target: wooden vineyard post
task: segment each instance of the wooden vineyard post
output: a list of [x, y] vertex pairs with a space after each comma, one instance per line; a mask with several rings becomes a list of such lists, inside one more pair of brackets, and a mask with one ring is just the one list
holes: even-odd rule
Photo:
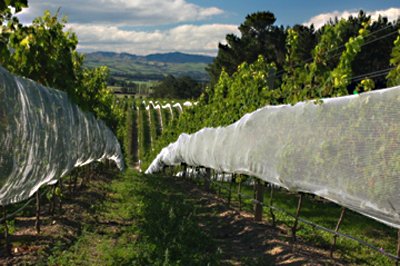
[[188, 176], [187, 176], [189, 181], [192, 182], [192, 181], [195, 182], [193, 178], [193, 167], [191, 166], [189, 166], [189, 171]]
[[299, 217], [302, 203], [304, 194], [302, 193], [300, 193], [300, 198], [298, 203], [298, 207], [295, 221], [294, 226], [292, 228], [292, 235], [293, 241], [296, 241], [296, 233], [298, 222], [297, 216], [298, 217]]
[[62, 196], [63, 181], [61, 177], [59, 180], [59, 187], [60, 191], [59, 198], [59, 211], [63, 210], [62, 209], [62, 200], [61, 196]]
[[210, 186], [210, 191], [211, 191], [214, 185], [214, 184], [212, 181], [211, 183], [212, 179], [214, 179], [215, 175], [215, 170], [212, 170], [212, 173], [210, 177], [210, 182], [211, 182]]
[[187, 164], [183, 163], [182, 164], [182, 165], [184, 169], [183, 168], [183, 173], [182, 177], [185, 178], [186, 178]]
[[[397, 257], [400, 257], [400, 230], [399, 228], [398, 235], [398, 246], [397, 253]], [[395, 263], [396, 266], [399, 266], [400, 265], [400, 261], [398, 259]]]
[[38, 189], [36, 192], [36, 220], [35, 225], [37, 233], [38, 234], [40, 234], [40, 206], [41, 208], [40, 203], [40, 194]]
[[53, 190], [52, 192], [52, 196], [50, 206], [50, 212], [51, 216], [54, 216], [54, 212], [56, 207], [57, 200], [56, 189], [57, 185], [55, 185], [57, 184], [53, 185], [52, 190]]
[[87, 178], [86, 176], [86, 178], [88, 181], [89, 184], [91, 181], [91, 165], [93, 164], [89, 163], [87, 166], [86, 173]]
[[222, 177], [220, 181], [220, 185], [218, 189], [218, 198], [220, 198], [221, 187], [223, 182], [225, 178], [225, 174], [223, 171], [222, 176]]
[[201, 186], [200, 171], [200, 167], [196, 167], [196, 172], [198, 185]]
[[93, 161], [90, 165], [90, 180], [88, 181], [92, 182], [95, 177], [95, 164]]
[[253, 198], [256, 198], [257, 196], [257, 184], [254, 180], [254, 176], [253, 179]]
[[232, 186], [235, 179], [235, 174], [232, 173], [231, 175], [231, 179], [229, 191], [228, 200], [228, 207], [232, 206], [231, 205], [231, 198]]
[[196, 180], [194, 174], [194, 168], [192, 165], [190, 168], [190, 180], [194, 183], [196, 184]]
[[74, 174], [74, 178], [75, 176], [74, 181], [74, 187], [73, 191], [76, 192], [77, 188], [78, 178], [80, 171], [78, 168]]
[[[263, 202], [264, 186], [261, 181], [260, 179], [257, 180], [256, 193], [256, 200], [260, 202]], [[261, 204], [257, 203], [255, 203], [254, 206], [254, 220], [257, 221], [262, 221], [263, 206]]]
[[[272, 220], [272, 226], [275, 227], [276, 225], [276, 218], [272, 208], [270, 208], [270, 212]], [[271, 185], [271, 190], [270, 201], [270, 205], [273, 206], [274, 201], [273, 203], [274, 190], [272, 182], [270, 185]]]
[[242, 211], [242, 201], [241, 190], [242, 178], [242, 174], [240, 174], [239, 179], [238, 191], [239, 201], [239, 211]]
[[72, 176], [74, 172], [75, 171], [71, 171], [69, 175], [69, 183], [68, 188], [70, 196], [72, 195]]
[[[344, 206], [342, 209], [341, 215], [336, 227], [335, 232], [339, 232], [338, 231], [343, 220], [346, 209]], [[333, 258], [333, 253], [335, 252], [336, 246], [336, 241], [337, 235], [334, 235], [333, 238], [333, 242], [330, 253], [330, 257]]]
[[[86, 172], [87, 174], [87, 167], [86, 165], [84, 169], [82, 169], [81, 176], [81, 182], [80, 186], [79, 190], [80, 189], [84, 188], [86, 179], [87, 177]], [[112, 167], [108, 168], [111, 169], [111, 168]], [[110, 160], [109, 161], [110, 163]]]
[[211, 170], [210, 168], [206, 168], [206, 175], [204, 183], [205, 190], [208, 192], [210, 191], [210, 184], [211, 174]]
[[11, 246], [9, 236], [9, 232], [7, 222], [6, 207], [7, 206], [3, 205], [3, 217], [4, 229], [4, 233], [6, 245], [6, 252], [8, 257], [12, 256], [11, 250]]

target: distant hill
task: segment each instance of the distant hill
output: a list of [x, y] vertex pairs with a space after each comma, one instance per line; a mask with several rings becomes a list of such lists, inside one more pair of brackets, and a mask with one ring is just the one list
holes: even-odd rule
[[208, 56], [189, 54], [182, 53], [178, 52], [166, 53], [161, 53], [151, 54], [144, 56], [140, 56], [132, 54], [127, 53], [123, 53], [107, 52], [97, 51], [99, 52], [94, 52], [85, 54], [87, 60], [95, 59], [116, 58], [121, 59], [138, 60], [158, 62], [169, 63], [204, 63], [208, 64], [213, 62], [214, 57]]
[[140, 80], [153, 79], [157, 79], [159, 80], [168, 75], [173, 75], [178, 77], [188, 75], [195, 79], [204, 80], [209, 80], [209, 76], [205, 69], [206, 66], [213, 61], [214, 57], [199, 55], [188, 54], [177, 52], [161, 54], [161, 53], [146, 55], [148, 56], [142, 56], [126, 53], [104, 52], [100, 51], [85, 54], [84, 67], [93, 68], [101, 66], [107, 66], [110, 68], [112, 76], [117, 76]]
[[155, 54], [151, 54], [144, 57], [149, 61], [153, 61], [169, 63], [204, 63], [209, 64], [213, 62], [214, 58], [214, 57], [199, 55], [186, 54], [178, 52], [173, 52], [175, 53], [167, 53], [163, 54], [159, 53]]

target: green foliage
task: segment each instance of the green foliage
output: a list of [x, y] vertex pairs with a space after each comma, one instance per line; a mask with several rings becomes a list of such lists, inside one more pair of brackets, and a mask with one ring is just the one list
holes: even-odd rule
[[[355, 59], [350, 62], [354, 76], [360, 76], [388, 68], [392, 44], [396, 37], [392, 32], [400, 29], [400, 25], [398, 21], [394, 23], [390, 22], [387, 17], [380, 16], [371, 23], [371, 17], [361, 10], [357, 16], [349, 16], [345, 23], [337, 19], [329, 22], [316, 31], [312, 25], [308, 27], [301, 25], [296, 25], [286, 28], [274, 26], [275, 18], [271, 12], [258, 12], [247, 16], [245, 22], [239, 26], [241, 37], [231, 34], [226, 35], [226, 45], [220, 44], [217, 57], [206, 69], [211, 77], [211, 84], [215, 85], [218, 81], [220, 74], [223, 69], [230, 75], [234, 73], [239, 65], [243, 62], [252, 63], [256, 61], [258, 55], [262, 55], [268, 62], [275, 62], [279, 71], [285, 68], [285, 60], [288, 46], [285, 40], [290, 31], [297, 31], [299, 45], [297, 51], [298, 62], [297, 66], [301, 67], [315, 57], [315, 51], [320, 56], [325, 66], [318, 65], [318, 71], [323, 71], [325, 67], [330, 70], [339, 63], [342, 49], [347, 49], [343, 44], [352, 37], [359, 35], [359, 31], [363, 29], [367, 30], [371, 33], [363, 35], [365, 49], [356, 52]], [[377, 88], [387, 88], [383, 74], [371, 78], [377, 84]], [[347, 90], [352, 92], [360, 81], [353, 81], [348, 84]], [[314, 50], [317, 43], [319, 43], [317, 51]], [[332, 43], [331, 47], [326, 46], [327, 43]], [[335, 26], [342, 24], [340, 29]], [[369, 24], [365, 29], [365, 23]]]
[[137, 115], [136, 106], [135, 104], [132, 100], [128, 100], [126, 104], [127, 110], [126, 109], [127, 114], [126, 116], [125, 123], [126, 129], [125, 127], [126, 134], [125, 149], [124, 147], [125, 161], [126, 161], [128, 165], [134, 165], [134, 163], [138, 161], [137, 155], [138, 153], [138, 138]]
[[347, 88], [350, 83], [350, 79], [352, 75], [351, 64], [356, 56], [361, 50], [361, 46], [364, 42], [364, 37], [370, 32], [365, 28], [369, 25], [365, 23], [365, 27], [359, 31], [359, 35], [355, 37], [351, 37], [345, 44], [345, 49], [342, 53], [339, 60], [335, 66], [330, 61], [337, 51], [338, 47], [342, 42], [341, 33], [347, 26], [348, 22], [344, 20], [340, 20], [335, 26], [327, 25], [323, 28], [323, 33], [318, 44], [312, 52], [314, 60], [310, 63], [305, 63], [300, 60], [298, 56], [298, 33], [293, 30], [288, 30], [286, 63], [284, 67], [286, 72], [283, 76], [281, 85], [284, 103], [294, 104], [299, 101], [303, 101], [311, 99], [318, 99], [326, 97], [334, 97], [346, 95], [348, 94]]
[[9, 12], [9, 7], [14, 7], [16, 13], [20, 12], [22, 9], [28, 7], [28, 1], [26, 0], [0, 0], [0, 13]]
[[9, 54], [9, 51], [6, 50], [8, 37], [10, 32], [7, 26], [4, 26], [5, 22], [9, 21], [8, 25], [11, 25], [18, 21], [14, 18], [12, 13], [11, 8], [14, 8], [14, 12], [15, 14], [20, 12], [24, 8], [28, 7], [28, 1], [26, 0], [0, 0], [0, 54], [1, 56]]
[[161, 134], [161, 126], [159, 122], [158, 113], [159, 115], [159, 109], [154, 109], [152, 105], [150, 105], [149, 112], [151, 129], [151, 133], [152, 145], [153, 145]]
[[[371, 16], [360, 10], [359, 14], [355, 17], [351, 16], [348, 19], [349, 23], [342, 33], [342, 38], [346, 40], [353, 36], [357, 35], [360, 30], [364, 28], [365, 23], [369, 24], [367, 30], [371, 33], [364, 37], [365, 41], [362, 47], [363, 48], [357, 55], [351, 64], [354, 77], [355, 76], [362, 76], [366, 74], [383, 70], [388, 68], [390, 64], [392, 46], [396, 38], [396, 34], [392, 34], [400, 29], [400, 25], [399, 21], [394, 21], [396, 22], [389, 21], [387, 17], [380, 16], [369, 23], [371, 21]], [[386, 83], [385, 75], [380, 75], [371, 77], [375, 84], [375, 89], [390, 87]], [[350, 92], [357, 83], [359, 83], [359, 80], [355, 80], [349, 87]]]
[[197, 98], [201, 95], [202, 91], [202, 85], [195, 80], [188, 76], [184, 76], [177, 79], [173, 75], [168, 75], [159, 85], [154, 88], [154, 92], [150, 96], [154, 98], [181, 99], [186, 99]]
[[138, 123], [139, 145], [139, 158], [141, 159], [145, 157], [150, 152], [152, 143], [151, 136], [151, 131], [150, 127], [149, 114], [147, 109], [146, 111], [146, 107], [143, 103], [139, 106], [138, 115]]
[[276, 63], [279, 70], [284, 60], [285, 52], [285, 46], [284, 46], [286, 33], [283, 27], [274, 26], [276, 19], [273, 13], [267, 11], [265, 12], [257, 12], [246, 16], [246, 21], [238, 27], [242, 37], [239, 37], [233, 34], [228, 34], [226, 37], [226, 45], [220, 43], [217, 57], [214, 59], [213, 63], [208, 66], [206, 70], [210, 75], [212, 85], [216, 84], [222, 72], [227, 72], [230, 76], [236, 71], [238, 66], [245, 62], [250, 64], [258, 60], [260, 54], [262, 55], [266, 61]]
[[45, 86], [66, 92], [72, 101], [86, 111], [92, 112], [97, 118], [106, 121], [107, 125], [123, 140], [124, 133], [120, 126], [124, 118], [124, 114], [115, 103], [116, 99], [112, 92], [107, 89], [106, 80], [109, 75], [109, 70], [105, 67], [93, 69], [82, 69], [84, 57], [76, 51], [78, 40], [77, 35], [70, 30], [66, 30], [66, 16], [59, 20], [57, 11], [53, 16], [48, 10], [45, 15], [36, 19], [28, 26], [22, 26], [16, 17], [10, 17], [7, 26], [3, 26], [1, 37], [3, 42], [0, 46], [0, 64], [12, 73], [21, 76], [32, 79]]
[[107, 89], [107, 85], [106, 80], [109, 75], [108, 67], [101, 67], [94, 69], [83, 69], [80, 75], [80, 86], [75, 88], [75, 95], [79, 97], [78, 105], [85, 110], [87, 110], [95, 114], [96, 118], [105, 121], [106, 123], [116, 134], [117, 131], [120, 138], [121, 138], [120, 126], [125, 118], [125, 114], [120, 103], [115, 96], [112, 90]]
[[78, 42], [76, 35], [70, 31], [64, 31], [66, 20], [65, 16], [60, 23], [57, 18], [58, 12], [53, 17], [48, 10], [44, 16], [34, 20], [31, 26], [24, 26], [21, 24], [9, 24], [11, 32], [9, 39], [9, 48], [15, 51], [8, 57], [2, 58], [1, 64], [12, 73], [34, 80], [46, 86], [65, 91], [69, 94], [72, 99], [76, 100], [74, 92], [77, 81], [75, 74], [81, 66], [82, 59], [76, 51], [76, 46]]
[[392, 55], [392, 59], [390, 61], [391, 65], [396, 68], [392, 70], [391, 70], [387, 77], [388, 81], [388, 86], [390, 87], [395, 86], [400, 84], [400, 31], [399, 29], [399, 34], [397, 38], [394, 42], [394, 46], [391, 55]]
[[[5, 92], [4, 88], [0, 88], [0, 132], [6, 132], [2, 129], [5, 129], [8, 124], [8, 117], [6, 116], [5, 103], [4, 105], [5, 96]], [[0, 139], [1, 141], [1, 137]]]
[[160, 108], [161, 116], [162, 125], [163, 129], [162, 131], [164, 131], [167, 127], [172, 118], [171, 115], [170, 109], [168, 108]]

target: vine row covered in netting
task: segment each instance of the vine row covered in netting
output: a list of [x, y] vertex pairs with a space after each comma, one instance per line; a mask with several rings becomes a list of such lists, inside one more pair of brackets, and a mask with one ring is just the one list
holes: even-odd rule
[[120, 169], [124, 169], [123, 157], [119, 142], [111, 130], [107, 127], [103, 121], [96, 120], [92, 114], [82, 112], [75, 104], [71, 103], [66, 93], [45, 87], [33, 81], [13, 76], [3, 68], [0, 67], [0, 198], [0, 205], [6, 205], [22, 201], [30, 197], [43, 185], [50, 185], [55, 183], [75, 167], [81, 166], [97, 160], [109, 159], [115, 161]]
[[163, 149], [147, 170], [146, 174], [160, 171], [164, 165], [179, 165], [183, 163], [194, 166], [201, 166], [214, 169], [218, 171], [249, 175], [290, 190], [314, 194], [323, 197], [350, 209], [396, 228], [400, 228], [400, 110], [400, 86], [388, 89], [337, 98], [323, 99], [323, 103], [311, 101], [298, 103], [294, 105], [267, 106], [245, 116], [235, 123], [227, 127], [205, 128], [191, 135], [181, 134], [178, 140]]

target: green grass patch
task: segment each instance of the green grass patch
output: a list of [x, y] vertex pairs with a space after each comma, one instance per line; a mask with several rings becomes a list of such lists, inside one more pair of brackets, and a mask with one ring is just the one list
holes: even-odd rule
[[138, 117], [139, 115], [138, 124], [139, 146], [139, 159], [143, 158], [147, 154], [150, 152], [151, 146], [151, 133], [149, 115], [148, 110], [146, 110], [146, 108], [143, 103], [140, 106], [140, 110], [138, 110]]
[[217, 249], [210, 235], [200, 228], [197, 213], [198, 207], [181, 190], [170, 183], [164, 177], [152, 175], [143, 175], [134, 170], [129, 170], [124, 174], [114, 180], [108, 189], [111, 195], [101, 208], [97, 209], [94, 215], [98, 216], [99, 223], [93, 224], [85, 224], [82, 235], [72, 246], [65, 246], [61, 243], [52, 247], [50, 254], [42, 265], [209, 265], [218, 265], [218, 258]]
[[163, 129], [164, 130], [166, 129], [171, 120], [171, 113], [170, 108], [160, 108], [161, 114], [162, 123]]

